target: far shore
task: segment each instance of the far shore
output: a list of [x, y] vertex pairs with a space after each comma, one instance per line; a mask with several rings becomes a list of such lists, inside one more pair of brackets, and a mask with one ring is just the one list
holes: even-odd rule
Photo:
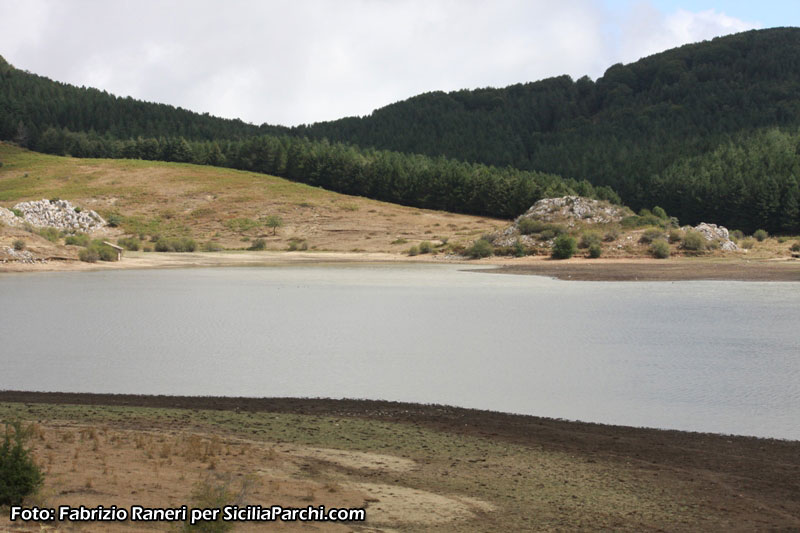
[[47, 272], [208, 267], [283, 266], [288, 265], [354, 263], [374, 264], [401, 263], [460, 264], [477, 267], [497, 267], [480, 269], [482, 273], [536, 275], [576, 281], [674, 281], [707, 280], [794, 282], [800, 282], [800, 260], [789, 258], [765, 259], [748, 259], [740, 257], [681, 257], [664, 260], [645, 258], [616, 258], [555, 260], [541, 256], [519, 258], [495, 257], [478, 260], [470, 260], [459, 256], [423, 255], [413, 257], [403, 254], [375, 252], [333, 252], [228, 251], [222, 252], [170, 253], [126, 252], [121, 261], [89, 263], [72, 260], [51, 259], [45, 263], [8, 262], [0, 265], [0, 273]]

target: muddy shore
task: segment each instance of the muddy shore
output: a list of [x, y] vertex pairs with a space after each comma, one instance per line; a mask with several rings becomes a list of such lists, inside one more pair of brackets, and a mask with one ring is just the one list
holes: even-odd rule
[[98, 406], [131, 406], [197, 410], [230, 411], [241, 413], [267, 412], [367, 420], [384, 423], [397, 423], [453, 435], [487, 439], [543, 451], [565, 453], [582, 463], [607, 462], [621, 465], [651, 479], [656, 487], [668, 477], [673, 483], [686, 484], [687, 495], [702, 495], [704, 506], [753, 526], [791, 529], [800, 527], [800, 441], [791, 441], [604, 425], [442, 406], [378, 401], [282, 398], [245, 398], [154, 396], [0, 391], [0, 401], [30, 405], [43, 404]]
[[369, 263], [399, 263], [461, 264], [467, 267], [481, 267], [481, 273], [538, 275], [552, 277], [563, 280], [590, 281], [673, 281], [706, 280], [793, 282], [800, 281], [800, 260], [794, 259], [676, 258], [665, 261], [643, 258], [609, 259], [590, 259], [576, 258], [558, 261], [543, 257], [510, 258], [496, 257], [479, 260], [469, 260], [455, 256], [418, 256], [373, 252], [245, 252], [151, 253], [127, 252], [122, 261], [107, 263], [86, 263], [70, 260], [52, 260], [46, 263], [27, 264], [11, 262], [0, 265], [0, 273], [80, 271], [133, 269], [281, 266], [304, 264]]

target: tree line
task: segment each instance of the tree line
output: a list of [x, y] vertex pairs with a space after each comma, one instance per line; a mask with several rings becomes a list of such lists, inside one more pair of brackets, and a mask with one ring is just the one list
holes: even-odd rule
[[508, 167], [500, 168], [450, 159], [372, 149], [363, 149], [350, 145], [311, 140], [289, 135], [263, 135], [237, 140], [209, 141], [193, 141], [180, 137], [152, 137], [121, 140], [110, 137], [49, 127], [30, 148], [46, 153], [84, 157], [142, 159], [211, 165], [269, 174], [347, 194], [362, 196], [409, 206], [504, 218], [516, 217], [541, 198], [575, 194], [619, 203], [619, 196], [608, 186], [595, 187], [585, 180], [578, 181], [551, 174]]

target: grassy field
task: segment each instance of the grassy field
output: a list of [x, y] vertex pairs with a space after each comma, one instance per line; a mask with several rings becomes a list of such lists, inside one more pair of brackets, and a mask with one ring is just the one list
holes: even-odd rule
[[[391, 420], [392, 409], [370, 406], [367, 415], [353, 404], [314, 414], [302, 414], [304, 409], [262, 410], [258, 408], [228, 409], [105, 406], [92, 400], [91, 405], [0, 403], [0, 420], [20, 418], [32, 423], [34, 456], [46, 472], [45, 485], [30, 502], [40, 505], [200, 505], [202, 489], [218, 489], [219, 503], [297, 506], [315, 505], [367, 507], [368, 523], [319, 527], [324, 531], [440, 531], [671, 530], [746, 529], [800, 525], [796, 502], [788, 506], [767, 491], [759, 495], [759, 480], [738, 472], [717, 472], [718, 465], [697, 457], [704, 445], [715, 446], [720, 458], [738, 457], [751, 446], [791, 456], [798, 446], [740, 438], [733, 445], [702, 441], [708, 437], [650, 430], [598, 431], [599, 427], [520, 417], [521, 428], [493, 430], [479, 423], [481, 414], [459, 409], [464, 430], [435, 426], [454, 414], [446, 409], [420, 407], [419, 419]], [[108, 525], [79, 527], [62, 523], [57, 529], [95, 531], [108, 530]], [[797, 468], [794, 461], [775, 456], [782, 469]], [[258, 531], [258, 524], [240, 523], [234, 531]], [[282, 524], [279, 530], [301, 530], [300, 525]], [[751, 461], [762, 461], [767, 452], [755, 452]], [[756, 475], [769, 476], [770, 468], [758, 467]], [[674, 453], [682, 454], [679, 467], [671, 463]], [[159, 524], [153, 530], [170, 530], [170, 524]], [[623, 444], [609, 454], [614, 439]], [[9, 527], [5, 512], [0, 527]]]
[[[308, 250], [329, 251], [403, 252], [414, 244], [427, 240], [435, 244], [468, 242], [505, 224], [499, 220], [412, 208], [345, 195], [267, 175], [198, 165], [131, 160], [85, 159], [46, 155], [25, 150], [9, 144], [0, 143], [0, 206], [9, 208], [20, 201], [56, 198], [66, 199], [81, 207], [93, 209], [105, 217], [116, 214], [122, 218], [120, 228], [109, 233], [112, 238], [127, 234], [138, 236], [147, 243], [161, 237], [191, 237], [200, 244], [212, 242], [228, 249], [248, 248], [255, 239], [264, 239], [268, 250], [287, 250], [291, 245]], [[275, 231], [266, 225], [269, 216], [279, 216], [284, 225]]]

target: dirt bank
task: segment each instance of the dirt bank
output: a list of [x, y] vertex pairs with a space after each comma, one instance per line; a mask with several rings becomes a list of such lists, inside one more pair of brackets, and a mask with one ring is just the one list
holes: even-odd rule
[[[273, 398], [262, 399], [11, 392], [0, 392], [0, 406], [11, 407], [47, 425], [49, 418], [70, 418], [82, 424], [101, 424], [105, 431], [122, 428], [169, 436], [177, 446], [189, 437], [172, 435], [181, 427], [194, 431], [227, 428], [220, 437], [225, 444], [243, 432], [280, 443], [311, 446], [315, 449], [277, 448], [280, 453], [298, 453], [317, 466], [309, 469], [316, 484], [323, 465], [354, 477], [335, 481], [350, 502], [382, 500], [389, 509], [396, 494], [425, 496], [427, 502], [443, 501], [443, 510], [458, 500], [466, 510], [455, 524], [450, 518], [413, 524], [398, 515], [377, 526], [401, 530], [477, 531], [577, 529], [651, 530], [794, 530], [800, 527], [800, 442], [610, 426], [448, 407], [376, 401]], [[339, 456], [335, 449], [361, 450], [362, 454]], [[232, 460], [219, 456], [214, 468], [221, 470]], [[123, 470], [115, 466], [124, 484]], [[370, 470], [377, 463], [381, 473]], [[372, 457], [377, 451], [387, 457]]]

